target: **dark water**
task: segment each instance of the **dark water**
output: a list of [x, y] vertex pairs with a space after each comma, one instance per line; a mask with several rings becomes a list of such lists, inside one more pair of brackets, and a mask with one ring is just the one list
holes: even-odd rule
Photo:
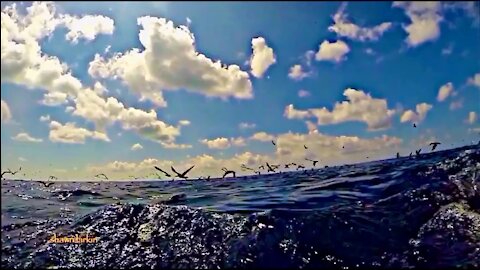
[[[313, 171], [284, 173], [223, 180], [89, 183], [61, 182], [47, 188], [38, 183], [26, 181], [2, 181], [2, 267], [15, 268], [209, 268], [333, 268], [342, 269], [369, 268], [480, 268], [480, 146], [468, 146], [451, 150], [425, 154], [415, 158], [403, 158], [321, 169]], [[46, 242], [54, 232], [62, 236], [88, 233], [100, 237], [97, 244], [51, 244]]]

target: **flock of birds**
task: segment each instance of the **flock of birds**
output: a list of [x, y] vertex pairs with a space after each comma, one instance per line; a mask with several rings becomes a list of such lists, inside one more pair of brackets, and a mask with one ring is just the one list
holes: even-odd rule
[[[271, 164], [267, 162], [266, 163], [258, 166], [258, 168], [251, 168], [245, 165], [246, 164], [241, 164], [241, 171], [251, 171], [255, 174], [259, 175], [263, 172], [260, 171], [266, 169], [267, 173], [271, 172], [275, 174], [280, 167], [280, 164]], [[184, 179], [188, 179], [187, 174], [196, 166], [194, 165], [182, 172], [177, 171], [172, 165], [170, 169], [174, 173], [169, 173], [163, 169], [156, 166], [154, 166], [155, 169], [167, 177], [171, 177], [173, 181], [176, 178]], [[223, 179], [230, 175], [234, 178], [236, 178], [237, 172], [224, 167], [221, 169], [223, 172], [222, 180]], [[287, 169], [291, 168], [291, 166], [296, 167], [296, 171], [306, 168], [304, 164], [292, 163], [284, 164], [284, 168]], [[5, 171], [1, 172], [1, 178], [4, 179], [4, 175], [9, 174], [13, 176], [22, 170], [21, 166], [17, 171], [13, 171], [9, 169]], [[47, 182], [43, 181], [37, 181], [42, 184], [46, 187], [53, 185], [52, 180], [57, 180], [57, 177], [53, 176], [50, 176]], [[98, 179], [109, 180], [109, 178], [103, 173], [93, 176]], [[431, 151], [435, 151], [440, 142], [432, 142], [428, 144], [431, 146]], [[313, 167], [316, 167], [319, 160], [315, 160], [307, 158], [304, 159], [307, 161], [312, 162]], [[206, 177], [201, 176], [197, 179], [201, 180], [210, 180], [210, 175]], [[422, 150], [421, 148], [415, 151], [415, 155], [420, 156]], [[162, 176], [155, 172], [155, 176], [160, 179]], [[399, 152], [396, 153], [396, 159], [401, 157]], [[270, 142], [275, 146], [276, 146], [275, 140]], [[413, 156], [413, 152], [410, 152], [409, 156], [410, 158]], [[303, 145], [304, 149], [308, 149], [307, 145]], [[139, 177], [129, 176], [135, 179], [139, 179]], [[416, 128], [416, 124], [413, 124], [413, 127]], [[346, 148], [342, 145], [342, 149]], [[326, 165], [325, 168], [329, 168]], [[366, 158], [369, 159], [368, 155]], [[477, 143], [480, 144], [480, 141]]]

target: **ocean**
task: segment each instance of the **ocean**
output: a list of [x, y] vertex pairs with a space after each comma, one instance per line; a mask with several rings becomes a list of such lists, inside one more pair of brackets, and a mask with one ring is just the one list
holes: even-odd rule
[[[169, 268], [222, 269], [226, 268], [371, 269], [425, 268], [429, 269], [450, 268], [480, 268], [480, 146], [476, 145], [423, 154], [417, 157], [407, 157], [309, 170], [221, 179], [177, 181], [83, 182], [57, 182], [48, 188], [35, 181], [4, 180], [1, 187], [2, 215], [2, 268], [86, 268], [145, 268], [154, 269]], [[99, 239], [94, 243], [48, 243], [53, 234], [60, 236], [90, 235]]]

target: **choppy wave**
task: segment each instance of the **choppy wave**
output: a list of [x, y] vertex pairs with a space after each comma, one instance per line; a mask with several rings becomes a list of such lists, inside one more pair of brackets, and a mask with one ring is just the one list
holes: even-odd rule
[[[70, 200], [52, 200], [51, 195], [60, 192], [40, 190], [29, 200], [9, 200], [19, 194], [5, 193], [5, 186], [14, 185], [11, 181], [2, 187], [2, 224], [9, 223], [2, 226], [2, 265], [11, 268], [36, 268], [41, 267], [78, 268], [319, 268], [349, 269], [354, 268], [421, 268], [434, 269], [451, 267], [480, 268], [480, 148], [476, 146], [422, 155], [418, 158], [404, 158], [329, 168], [304, 172], [292, 172], [233, 180], [150, 183], [104, 183], [100, 186], [76, 183], [60, 185], [63, 191], [82, 189]], [[90, 234], [100, 237], [97, 244], [47, 244], [47, 239], [55, 232], [60, 235]], [[33, 210], [38, 203], [51, 204], [48, 216], [37, 218]], [[35, 183], [30, 183], [23, 189], [14, 191], [25, 195]], [[24, 218], [10, 218], [19, 210]], [[15, 208], [13, 203], [23, 203]]]

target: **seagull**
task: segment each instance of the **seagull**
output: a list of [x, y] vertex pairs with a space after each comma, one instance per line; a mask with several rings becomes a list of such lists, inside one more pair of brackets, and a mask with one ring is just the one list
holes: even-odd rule
[[413, 123], [413, 127], [416, 128], [417, 127], [415, 123]]
[[397, 152], [396, 157], [396, 158], [400, 158], [400, 156], [399, 152]]
[[108, 180], [108, 177], [103, 173], [95, 175], [96, 178], [98, 178], [102, 177], [107, 180]]
[[275, 172], [275, 169], [273, 167], [275, 166], [272, 167], [267, 161], [266, 164], [268, 168], [267, 172]]
[[53, 180], [58, 180], [58, 178], [54, 176], [49, 176], [49, 181], [50, 179]]
[[276, 144], [273, 140], [271, 141], [274, 146], [276, 146]]
[[262, 173], [260, 171], [254, 171], [254, 173], [257, 173], [255, 174], [259, 175]]
[[304, 159], [312, 162], [313, 162], [313, 163], [314, 168], [319, 161], [315, 160], [311, 160], [311, 159], [306, 158]]
[[221, 177], [224, 178], [229, 174], [233, 174], [234, 179], [236, 176], [236, 172], [232, 170], [227, 170], [225, 167], [221, 169], [224, 171], [224, 175]]
[[265, 169], [264, 165], [261, 165], [257, 168], [261, 169]]
[[192, 166], [181, 174], [176, 171], [173, 166], [171, 166], [171, 170], [178, 175], [177, 176], [177, 177], [185, 179], [189, 178], [186, 175], [190, 170], [194, 168], [195, 165], [194, 165]]
[[305, 169], [305, 167], [301, 164], [297, 166], [297, 170], [299, 170], [301, 168]]
[[412, 157], [412, 152], [410, 152], [409, 157]]
[[308, 148], [305, 144], [304, 147], [305, 149], [309, 149]]
[[248, 167], [244, 164], [242, 164], [241, 167], [243, 171], [245, 170], [249, 170], [253, 171], [254, 169]]
[[207, 176], [206, 180], [210, 180], [210, 176], [211, 175]]
[[47, 188], [55, 183], [53, 182], [49, 182], [39, 181], [37, 182], [41, 183]]
[[421, 151], [421, 149], [419, 149], [415, 151], [417, 156], [419, 156]]
[[441, 144], [440, 142], [432, 142], [428, 145], [432, 146], [432, 147], [431, 151], [434, 151], [435, 150], [437, 146]]
[[154, 166], [156, 170], [157, 169], [159, 171], [160, 171], [165, 174], [166, 177], [171, 177], [171, 175], [163, 170], [156, 166]]
[[6, 169], [8, 170], [1, 173], [1, 178], [3, 178], [3, 175], [6, 174], [11, 174], [13, 177], [17, 172], [21, 171], [21, 167], [20, 166], [19, 170], [15, 171], [11, 171], [10, 169]]

